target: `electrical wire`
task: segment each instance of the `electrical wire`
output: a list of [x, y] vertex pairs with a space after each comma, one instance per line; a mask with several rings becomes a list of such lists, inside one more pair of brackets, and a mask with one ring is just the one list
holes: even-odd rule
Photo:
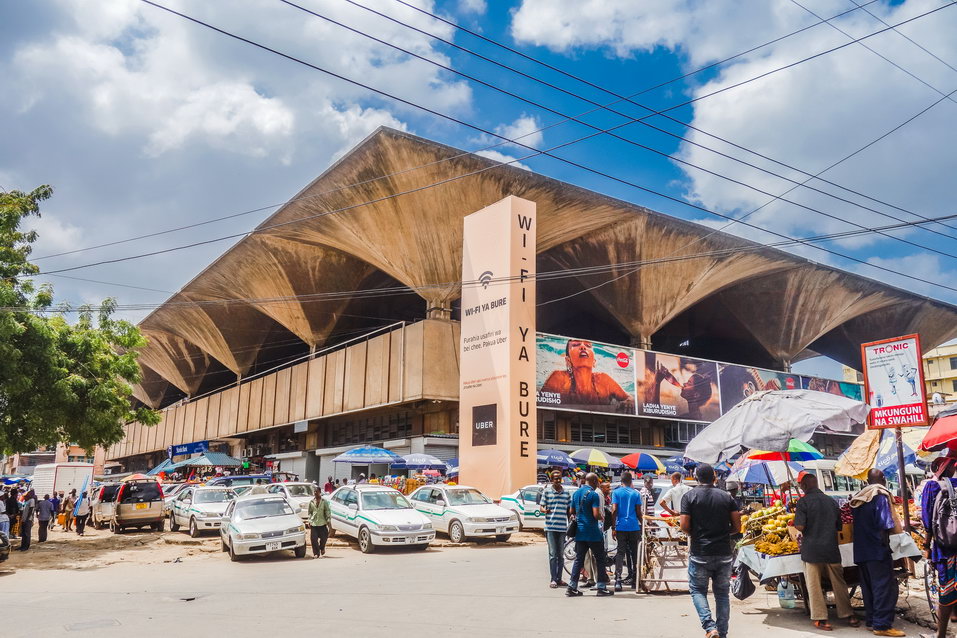
[[[486, 130], [478, 126], [388, 93], [266, 46], [150, 0], [140, 1], [226, 36], [251, 45], [368, 90], [431, 114], [501, 139], [509, 139], [503, 135]], [[572, 144], [571, 142], [543, 151], [535, 151], [534, 155], [544, 155], [611, 180], [658, 196], [730, 221], [734, 218], [638, 184], [554, 154], [549, 151]], [[749, 79], [723, 87], [709, 94], [695, 97], [682, 104], [673, 106], [666, 110], [670, 110], [737, 87], [816, 58], [847, 47], [859, 40], [870, 38], [892, 28], [888, 27], [871, 33], [855, 40], [812, 55], [798, 61], [765, 72]], [[814, 245], [778, 232], [766, 229], [747, 222], [739, 222], [746, 226], [789, 240], [794, 240], [832, 255], [913, 280], [946, 288], [946, 285], [932, 282], [829, 249]], [[145, 254], [56, 270], [51, 272], [66, 272], [104, 263], [113, 263], [185, 248], [179, 247]], [[921, 18], [957, 4], [956, 0], [945, 5], [933, 9], [893, 25], [895, 27], [912, 22]], [[457, 178], [451, 178], [432, 185], [413, 189], [404, 193], [413, 192], [451, 181]], [[378, 200], [389, 199], [399, 196], [398, 192]], [[513, 140], [508, 140], [519, 146], [532, 148]], [[308, 217], [301, 220], [293, 220], [284, 224], [302, 221]], [[583, 139], [593, 137], [602, 133], [596, 133]], [[241, 233], [233, 236], [243, 236], [250, 233]], [[195, 244], [210, 243], [217, 239]], [[261, 227], [255, 231], [261, 231], [267, 228]], [[313, 217], [321, 216], [328, 213], [322, 213]], [[364, 204], [347, 207], [353, 208]], [[513, 161], [519, 161], [524, 158], [519, 158]], [[497, 167], [503, 164], [497, 164], [492, 167]]]
[[[649, 111], [654, 109], [641, 103], [634, 101], [634, 97], [654, 89], [663, 87], [685, 77], [669, 80], [637, 94], [626, 96], [548, 63], [486, 36], [462, 26], [452, 21], [402, 0], [394, 0], [398, 3], [495, 46], [503, 49], [550, 70], [616, 97]], [[656, 113], [664, 118], [728, 145], [812, 178], [817, 176], [812, 173], [709, 132], [666, 113]], [[818, 17], [818, 21], [801, 29], [756, 47], [762, 48], [796, 34], [836, 19], [872, 4], [872, 2], [857, 4], [854, 0], [850, 0], [855, 3], [855, 7], [826, 19]], [[874, 202], [919, 217], [920, 215], [902, 207], [866, 194], [826, 179], [819, 178], [819, 181]], [[735, 161], [741, 160], [689, 140], [682, 138], [691, 143]], [[709, 66], [718, 66], [730, 60], [752, 52], [757, 49], [751, 49], [731, 57], [718, 61]], [[364, 6], [366, 9], [394, 21], [396, 19]], [[896, 27], [882, 21], [885, 25], [903, 35]], [[363, 6], [352, 0], [344, 0], [359, 7]], [[702, 67], [691, 73], [697, 73], [709, 67]], [[663, 133], [674, 136], [675, 134], [655, 128]], [[947, 228], [957, 228], [952, 225]], [[783, 179], [787, 178], [774, 174]]]
[[[318, 194], [291, 198], [281, 203], [268, 205], [227, 215], [196, 223], [96, 245], [32, 258], [36, 261], [118, 245], [180, 231], [288, 205], [288, 204], [322, 197], [346, 189], [363, 185], [448, 161], [474, 153], [490, 150], [511, 143], [507, 141], [502, 141], [471, 152], [464, 152], [454, 156], [340, 187]], [[822, 20], [715, 62], [708, 64], [661, 83], [648, 87], [629, 96], [618, 96], [619, 98], [598, 108], [579, 113], [577, 117], [582, 117], [662, 87], [716, 67], [801, 33], [822, 24]], [[566, 120], [540, 128], [515, 139], [520, 139], [543, 132], [556, 126], [563, 124]], [[487, 39], [482, 36], [457, 25], [452, 25], [482, 39]], [[541, 61], [537, 62], [571, 77], [576, 77], [553, 67]], [[496, 42], [500, 46], [530, 59], [535, 59]], [[832, 19], [854, 12], [856, 8], [836, 14]], [[869, 0], [860, 7], [865, 7], [879, 0]], [[618, 95], [596, 85], [592, 85], [612, 95]], [[895, 208], [900, 208], [872, 198], [867, 198]], [[440, 17], [429, 14], [437, 19], [446, 21]], [[578, 79], [589, 84], [587, 80]], [[848, 189], [843, 189], [858, 194]]]
[[[541, 109], [572, 120], [597, 131], [602, 131], [600, 127], [566, 114], [536, 101], [500, 87], [404, 48], [381, 39], [288, 0], [278, 1], [345, 29], [418, 59]], [[786, 198], [781, 194], [776, 196], [772, 193], [742, 181], [703, 167], [686, 160], [676, 154], [671, 154], [614, 133], [608, 133], [611, 137], [662, 156], [762, 194], [837, 221], [862, 228], [866, 226], [816, 208]], [[957, 260], [957, 255], [901, 237], [880, 233], [887, 238], [923, 250]], [[818, 189], [812, 189], [824, 195], [831, 196], [845, 202], [898, 221], [905, 221], [898, 217]], [[791, 182], [800, 187], [801, 183], [750, 164], [750, 166]], [[923, 229], [951, 240], [957, 239], [950, 235], [925, 228]], [[352, 0], [345, 0], [357, 6], [362, 6]], [[401, 22], [396, 20], [400, 25], [409, 26]]]

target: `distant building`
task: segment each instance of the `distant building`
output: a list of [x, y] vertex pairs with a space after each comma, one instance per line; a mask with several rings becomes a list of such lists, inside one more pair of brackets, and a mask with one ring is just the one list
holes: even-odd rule
[[82, 463], [92, 463], [94, 467], [94, 475], [100, 475], [104, 474], [105, 454], [105, 448], [97, 448], [91, 453], [76, 445], [59, 443], [55, 449], [41, 448], [29, 453], [14, 454], [6, 456], [2, 468], [4, 474], [15, 474], [28, 475], [33, 473], [35, 467], [40, 464], [73, 462]]
[[939, 346], [926, 352], [923, 357], [923, 364], [926, 390], [928, 403], [933, 405], [935, 394], [947, 404], [957, 402], [957, 343], [952, 343]]
[[859, 371], [847, 365], [842, 365], [843, 381], [850, 383], [863, 383], [863, 374]]

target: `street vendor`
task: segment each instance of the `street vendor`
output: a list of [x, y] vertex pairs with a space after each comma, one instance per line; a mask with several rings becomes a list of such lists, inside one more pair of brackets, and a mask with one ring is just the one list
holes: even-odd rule
[[843, 570], [837, 535], [842, 526], [839, 507], [835, 501], [818, 488], [817, 475], [803, 470], [798, 477], [798, 482], [805, 494], [797, 503], [794, 522], [794, 527], [804, 535], [801, 545], [801, 557], [805, 564], [805, 576], [808, 593], [808, 604], [811, 620], [816, 628], [826, 631], [834, 630], [828, 620], [828, 610], [822, 581], [826, 576], [831, 584], [834, 594], [838, 618], [847, 618], [849, 626], [856, 627], [861, 624], [852, 609]]
[[898, 584], [893, 572], [892, 554], [889, 543], [889, 533], [900, 533], [901, 526], [892, 504], [892, 494], [887, 488], [883, 472], [873, 467], [867, 474], [868, 485], [850, 499], [854, 523], [853, 544], [854, 563], [858, 566], [861, 580], [861, 591], [865, 609], [865, 625], [873, 629], [874, 635], [904, 637], [906, 633], [892, 627], [898, 595]]

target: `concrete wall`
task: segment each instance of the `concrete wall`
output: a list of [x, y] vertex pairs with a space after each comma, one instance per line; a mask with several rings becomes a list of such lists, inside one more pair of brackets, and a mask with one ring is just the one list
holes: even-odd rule
[[154, 427], [133, 423], [126, 426], [126, 437], [107, 451], [107, 460], [163, 450], [171, 445], [230, 436], [296, 422], [418, 400], [458, 400], [459, 323], [426, 319], [329, 353], [190, 402], [162, 410], [162, 421]]

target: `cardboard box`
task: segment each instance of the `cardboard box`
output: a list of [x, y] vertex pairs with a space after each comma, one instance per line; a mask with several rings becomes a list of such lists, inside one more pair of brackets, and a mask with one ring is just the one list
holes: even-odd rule
[[788, 526], [788, 532], [789, 536], [792, 541], [797, 542], [801, 536], [801, 532], [800, 532], [793, 526]]
[[838, 533], [838, 544], [845, 544], [853, 542], [853, 523], [844, 523], [841, 529]]

